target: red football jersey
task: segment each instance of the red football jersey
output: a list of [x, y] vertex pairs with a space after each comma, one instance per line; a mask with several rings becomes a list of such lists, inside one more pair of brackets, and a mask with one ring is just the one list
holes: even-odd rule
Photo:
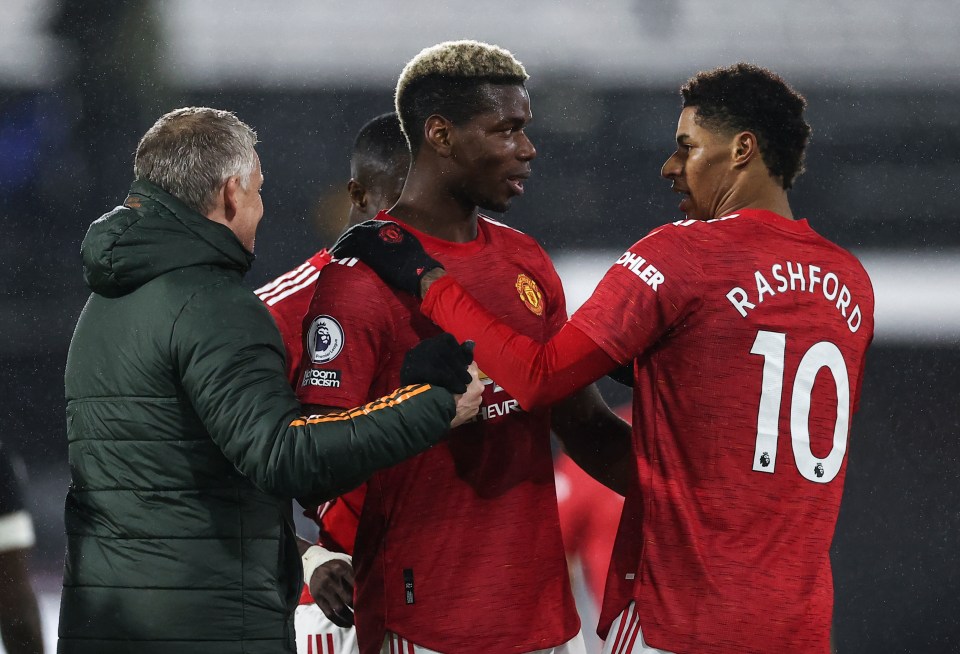
[[317, 280], [323, 267], [331, 261], [331, 255], [324, 249], [315, 254], [301, 265], [283, 274], [255, 291], [259, 299], [264, 302], [275, 321], [283, 339], [287, 357], [286, 364], [288, 381], [292, 384], [300, 363], [302, 348], [302, 338], [301, 329], [303, 318], [309, 307]]
[[[358, 636], [362, 652], [379, 652], [386, 629], [432, 650], [451, 652], [526, 652], [559, 645], [575, 636], [580, 627], [569, 584], [560, 530], [550, 451], [548, 410], [525, 412], [494, 381], [487, 379], [479, 420], [456, 429], [443, 443], [408, 461], [374, 475], [369, 482], [354, 553]], [[303, 403], [349, 407], [397, 387], [404, 353], [422, 339], [437, 334], [439, 329], [419, 312], [417, 299], [385, 286], [366, 265], [330, 265], [321, 277], [303, 328], [307, 337], [299, 396]], [[475, 241], [452, 244], [413, 230], [429, 252], [514, 328], [541, 342], [550, 338], [566, 320], [563, 290], [550, 260], [534, 239], [481, 215]], [[395, 220], [383, 212], [378, 219]]]
[[[282, 336], [286, 352], [287, 376], [292, 385], [300, 364], [303, 340], [301, 331], [303, 319], [309, 307], [321, 271], [331, 260], [330, 254], [324, 248], [302, 264], [254, 291], [266, 305], [274, 319]], [[352, 554], [359, 514], [365, 495], [365, 486], [361, 486], [339, 498], [303, 513], [316, 522], [319, 528], [319, 543], [330, 550]], [[310, 604], [315, 603], [305, 583], [299, 604]]]
[[842, 492], [851, 419], [858, 402], [865, 354], [873, 333], [873, 290], [865, 270], [852, 255], [818, 235], [804, 220], [793, 221], [766, 211], [744, 210], [712, 222], [684, 221], [657, 229], [623, 254], [571, 321], [617, 361], [636, 359], [634, 394], [634, 440], [640, 484], [627, 499], [608, 580], [601, 631], [634, 599], [646, 641], [652, 646], [673, 651], [721, 652], [740, 651], [829, 652], [833, 589], [829, 554]]
[[874, 295], [869, 278], [857, 258], [815, 233], [804, 220], [794, 221], [764, 210], [744, 210], [709, 222], [687, 220], [656, 229], [621, 256], [557, 338], [541, 347], [513, 337], [452, 281], [439, 280], [426, 296], [422, 310], [459, 337], [476, 337], [479, 364], [498, 343], [501, 354], [490, 364], [505, 386], [520, 389], [526, 405], [567, 393], [585, 368], [634, 362], [633, 444], [638, 482], [627, 493], [608, 578], [598, 633], [605, 636], [613, 619], [635, 599], [645, 640], [650, 646], [677, 652], [829, 652], [833, 592], [829, 553], [844, 482], [851, 416], [858, 406], [865, 355], [873, 334]]

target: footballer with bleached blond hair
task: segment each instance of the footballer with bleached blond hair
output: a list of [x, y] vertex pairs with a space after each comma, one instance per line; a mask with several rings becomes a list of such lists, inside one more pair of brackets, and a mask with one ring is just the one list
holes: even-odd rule
[[[384, 652], [495, 652], [577, 654], [585, 650], [571, 590], [561, 536], [550, 445], [551, 426], [561, 437], [603, 430], [628, 442], [630, 428], [611, 413], [592, 386], [552, 409], [527, 412], [492, 379], [487, 378], [480, 415], [477, 421], [452, 431], [444, 443], [421, 456], [376, 475], [369, 481], [354, 550], [357, 631], [361, 654]], [[537, 152], [525, 131], [532, 117], [524, 67], [507, 49], [475, 41], [450, 41], [423, 50], [404, 67], [397, 84], [396, 108], [412, 154], [411, 168], [398, 202], [376, 218], [395, 222], [417, 235], [428, 252], [461, 279], [472, 280], [471, 290], [518, 331], [539, 341], [549, 339], [567, 319], [563, 288], [549, 257], [532, 237], [481, 214], [481, 210], [504, 212], [522, 194]], [[339, 387], [301, 386], [299, 396], [312, 412], [349, 407], [399, 380], [403, 352], [441, 331], [420, 314], [415, 289], [393, 289], [363, 263], [352, 266], [330, 266], [323, 271], [306, 320], [329, 318], [343, 329], [341, 353], [323, 363], [302, 359], [305, 374], [338, 375]]]

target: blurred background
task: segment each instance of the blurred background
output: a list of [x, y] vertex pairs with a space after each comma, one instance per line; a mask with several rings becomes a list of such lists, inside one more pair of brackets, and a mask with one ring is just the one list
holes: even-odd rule
[[[534, 122], [528, 131], [539, 152], [526, 193], [502, 219], [538, 238], [558, 264], [573, 311], [616, 257], [651, 228], [678, 218], [676, 198], [658, 172], [672, 150], [682, 83], [698, 70], [745, 60], [775, 69], [807, 97], [814, 131], [806, 169], [792, 193], [793, 210], [821, 233], [859, 255], [873, 278], [877, 299], [875, 344], [869, 356], [860, 413], [855, 416], [844, 501], [834, 541], [835, 635], [837, 652], [960, 652], [960, 241], [956, 208], [960, 185], [960, 7], [954, 0], [771, 0], [755, 3], [715, 0], [613, 0], [565, 4], [545, 0], [468, 2], [364, 0], [343, 3], [290, 0], [268, 3], [247, 0], [3, 0], [0, 4], [0, 284], [0, 416], [3, 441], [20, 452], [30, 475], [27, 494], [38, 537], [31, 565], [49, 638], [54, 639], [64, 541], [61, 509], [68, 482], [62, 374], [72, 328], [86, 298], [78, 248], [89, 222], [122, 201], [131, 180], [133, 153], [139, 138], [160, 114], [182, 105], [204, 105], [233, 110], [260, 133], [266, 214], [257, 239], [257, 261], [246, 282], [252, 289], [298, 264], [337, 235], [345, 221], [349, 150], [355, 133], [368, 118], [392, 109], [392, 87], [405, 62], [423, 48], [451, 38], [476, 38], [509, 48], [528, 67]], [[629, 395], [611, 383], [601, 388], [613, 406], [629, 401]]]

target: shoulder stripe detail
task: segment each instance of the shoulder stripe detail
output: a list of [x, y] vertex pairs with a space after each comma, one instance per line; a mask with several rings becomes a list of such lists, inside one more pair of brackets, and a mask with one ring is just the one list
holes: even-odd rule
[[711, 223], [724, 221], [735, 218], [739, 217], [740, 214], [736, 213], [731, 214], [707, 221], [707, 222]]
[[[295, 268], [254, 291], [258, 298], [269, 306], [272, 306], [281, 300], [315, 282], [318, 278], [321, 268], [316, 267], [310, 260]], [[354, 267], [358, 262], [358, 258], [348, 258], [346, 259], [332, 259], [332, 263], [349, 267]]]
[[300, 283], [294, 286], [278, 291], [266, 300], [267, 294], [259, 298], [269, 306], [273, 306], [277, 303], [295, 293], [316, 283], [320, 274], [320, 270], [314, 270], [312, 274]]
[[311, 276], [319, 274], [319, 270], [312, 266], [308, 266], [297, 275], [292, 277], [288, 277], [277, 284], [273, 284], [271, 289], [263, 292], [257, 291], [258, 297], [263, 301], [282, 292], [291, 286], [298, 285]]
[[434, 387], [430, 385], [412, 385], [399, 388], [391, 394], [380, 398], [360, 407], [350, 410], [322, 415], [303, 416], [291, 421], [290, 426], [295, 427], [328, 422], [337, 422], [354, 419], [363, 415], [367, 415], [386, 408], [396, 406], [411, 398], [421, 394]]
[[707, 224], [721, 222], [739, 217], [739, 213], [733, 213], [717, 218], [708, 220], [686, 219], [672, 222], [671, 224], [675, 226], [684, 227], [697, 224]]
[[306, 269], [312, 271], [317, 269], [308, 261], [303, 263], [299, 266], [279, 276], [270, 282], [259, 288], [254, 291], [258, 296], [266, 295], [281, 285], [300, 276]]
[[522, 235], [527, 236], [525, 233], [511, 226], [497, 221], [485, 215], [482, 214], [477, 217], [490, 224], [508, 229]]

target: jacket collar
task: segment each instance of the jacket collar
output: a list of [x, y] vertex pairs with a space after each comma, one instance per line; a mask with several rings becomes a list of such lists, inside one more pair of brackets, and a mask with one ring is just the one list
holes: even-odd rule
[[124, 295], [164, 273], [191, 266], [206, 265], [235, 270], [242, 276], [251, 266], [255, 256], [247, 251], [228, 228], [201, 215], [164, 190], [146, 180], [136, 180], [123, 204], [94, 222], [90, 227], [81, 247], [85, 279], [93, 291], [109, 297]]

